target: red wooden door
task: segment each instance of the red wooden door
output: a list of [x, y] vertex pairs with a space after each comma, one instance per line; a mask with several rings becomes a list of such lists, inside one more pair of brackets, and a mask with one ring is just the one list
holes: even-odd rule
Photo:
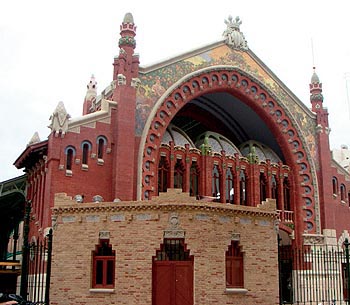
[[175, 300], [174, 305], [193, 305], [193, 261], [180, 261], [178, 262], [174, 262], [175, 284]]
[[153, 261], [153, 305], [193, 305], [193, 260], [189, 261]]

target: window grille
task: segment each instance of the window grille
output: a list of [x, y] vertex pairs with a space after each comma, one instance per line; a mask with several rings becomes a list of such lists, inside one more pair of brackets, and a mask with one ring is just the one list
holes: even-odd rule
[[161, 245], [161, 249], [157, 251], [156, 256], [156, 260], [159, 261], [187, 261], [191, 260], [190, 254], [188, 249], [187, 251], [185, 248], [184, 239], [164, 239], [164, 243]]

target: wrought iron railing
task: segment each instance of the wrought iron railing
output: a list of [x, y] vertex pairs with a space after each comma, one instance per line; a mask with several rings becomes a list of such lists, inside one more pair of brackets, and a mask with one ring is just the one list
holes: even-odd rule
[[284, 304], [331, 305], [337, 305], [348, 304], [348, 296], [350, 295], [349, 268], [349, 244], [347, 239], [342, 247], [321, 245], [304, 247], [300, 249], [291, 249], [288, 247], [280, 247], [279, 254], [280, 294], [280, 304]]
[[20, 290], [20, 294], [25, 300], [29, 300], [33, 302], [47, 305], [50, 304], [49, 297], [50, 286], [51, 268], [52, 244], [53, 235], [51, 228], [43, 241], [36, 243], [29, 243], [28, 239], [30, 215], [30, 202], [27, 202], [26, 213], [24, 223], [24, 235], [22, 257], [22, 268]]

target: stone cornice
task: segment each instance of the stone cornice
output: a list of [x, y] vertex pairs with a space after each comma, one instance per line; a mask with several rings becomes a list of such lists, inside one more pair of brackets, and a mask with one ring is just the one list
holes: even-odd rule
[[195, 201], [196, 202], [185, 202], [181, 203], [177, 202], [156, 202], [139, 201], [135, 202], [122, 202], [114, 203], [116, 202], [96, 203], [74, 203], [70, 205], [66, 205], [57, 207], [54, 207], [52, 211], [54, 216], [66, 214], [80, 214], [101, 213], [130, 212], [153, 211], [177, 211], [181, 210], [186, 211], [196, 211], [212, 213], [218, 213], [228, 215], [244, 215], [267, 217], [274, 219], [277, 217], [277, 213], [273, 210], [267, 210], [263, 208], [224, 204], [220, 203]]
[[113, 108], [117, 107], [117, 103], [113, 101], [106, 100], [102, 100], [103, 105], [101, 110], [76, 118], [69, 120], [69, 122], [68, 131], [72, 131], [72, 129], [91, 123], [96, 123], [94, 122], [100, 121], [106, 118], [109, 118], [111, 113], [111, 108]]

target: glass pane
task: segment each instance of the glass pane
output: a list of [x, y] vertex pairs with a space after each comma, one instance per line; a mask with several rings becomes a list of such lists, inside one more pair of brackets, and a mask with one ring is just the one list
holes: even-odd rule
[[97, 260], [96, 263], [96, 284], [103, 284], [103, 261], [99, 260]]
[[107, 262], [107, 283], [105, 284], [110, 285], [114, 284], [113, 283], [114, 271], [114, 261], [110, 260], [108, 261]]

